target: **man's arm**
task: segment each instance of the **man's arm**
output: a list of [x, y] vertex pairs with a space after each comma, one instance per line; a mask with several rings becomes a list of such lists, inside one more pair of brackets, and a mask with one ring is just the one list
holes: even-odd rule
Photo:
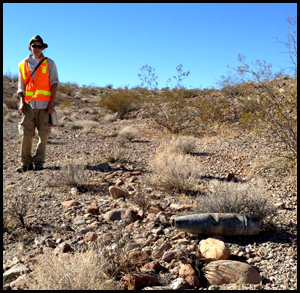
[[24, 114], [26, 109], [25, 100], [24, 102], [25, 97], [24, 90], [25, 92], [25, 87], [22, 79], [20, 74], [19, 73], [18, 84], [18, 89], [17, 93], [20, 99], [19, 112], [22, 114]]
[[50, 114], [52, 113], [54, 109], [54, 105], [57, 91], [58, 85], [58, 83], [54, 83], [51, 87], [51, 98], [46, 110], [46, 112]]

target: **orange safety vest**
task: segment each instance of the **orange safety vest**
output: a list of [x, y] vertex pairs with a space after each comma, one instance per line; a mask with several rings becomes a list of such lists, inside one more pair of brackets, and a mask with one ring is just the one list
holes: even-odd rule
[[[46, 101], [50, 101], [51, 97], [51, 93], [49, 73], [49, 66], [48, 59], [45, 59], [37, 69], [35, 72], [34, 80], [31, 76], [31, 72], [28, 63], [29, 62], [25, 59], [19, 63], [19, 70], [23, 81], [25, 86], [25, 98], [24, 100], [26, 103], [32, 100]], [[40, 62], [44, 57], [43, 55], [39, 61]]]

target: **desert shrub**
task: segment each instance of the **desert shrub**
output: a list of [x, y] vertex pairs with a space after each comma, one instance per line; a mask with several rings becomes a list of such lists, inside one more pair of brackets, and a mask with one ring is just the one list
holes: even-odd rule
[[[241, 89], [241, 96], [240, 103], [242, 111], [242, 123], [263, 136], [269, 138], [268, 144], [272, 147], [274, 155], [288, 157], [295, 165], [297, 161], [297, 15], [295, 18], [287, 17], [287, 21], [291, 25], [287, 37], [287, 41], [281, 41], [277, 38], [279, 42], [284, 44], [285, 48], [289, 54], [291, 67], [288, 68], [293, 70], [293, 78], [283, 77], [286, 68], [282, 69], [279, 73], [274, 73], [272, 69], [272, 64], [259, 59], [250, 65], [246, 63], [245, 56], [239, 54], [238, 58], [241, 65], [234, 69], [237, 73], [240, 79], [239, 84], [242, 84]], [[283, 83], [277, 81], [289, 80]]]
[[210, 181], [210, 183], [204, 195], [201, 195], [197, 198], [195, 211], [198, 213], [237, 213], [241, 214], [246, 213], [253, 217], [257, 217], [261, 219], [262, 228], [266, 228], [271, 227], [273, 219], [277, 212], [277, 210], [274, 206], [271, 200], [266, 193], [266, 188], [264, 188], [263, 184], [259, 183], [255, 185], [249, 182], [248, 183], [234, 182], [221, 182], [217, 180]]
[[157, 91], [157, 77], [155, 74], [155, 69], [150, 66], [146, 65], [139, 69], [142, 71], [138, 75], [142, 82], [142, 86], [146, 86], [152, 91], [144, 92], [143, 98], [146, 108], [149, 113], [149, 115], [158, 127], [171, 133], [177, 134], [182, 131], [188, 128], [198, 127], [196, 119], [200, 111], [199, 104], [197, 99], [189, 99], [191, 93], [185, 89], [181, 84], [182, 80], [186, 78], [189, 74], [189, 72], [182, 72], [182, 65], [176, 66], [177, 76], [173, 76], [173, 81], [171, 78], [167, 81], [175, 88], [171, 89], [169, 87], [163, 90]]
[[113, 113], [115, 114], [108, 114], [103, 117], [103, 120], [106, 122], [112, 122], [117, 121], [118, 117], [118, 113]]
[[229, 72], [228, 75], [222, 75], [219, 80], [217, 82], [218, 87], [222, 90], [220, 90], [223, 96], [228, 99], [233, 99], [237, 98], [240, 94], [240, 88], [241, 86], [239, 77], [236, 75], [234, 75]]
[[109, 163], [114, 163], [118, 162], [121, 163], [125, 163], [128, 161], [129, 157], [124, 147], [123, 141], [121, 140], [116, 139], [110, 144], [106, 145], [104, 150], [103, 153], [104, 159]]
[[99, 125], [99, 123], [94, 121], [81, 120], [77, 120], [73, 122], [68, 122], [67, 124], [67, 128], [71, 130], [77, 130], [79, 129], [83, 131], [81, 132], [87, 133], [91, 131], [93, 129], [97, 128]]
[[104, 86], [106, 87], [105, 88], [109, 89], [113, 89], [113, 85], [112, 84], [108, 84]]
[[4, 102], [3, 104], [3, 117], [5, 117], [6, 116], [8, 112], [8, 108], [6, 104]]
[[218, 125], [223, 124], [230, 124], [239, 120], [239, 112], [236, 106], [236, 101], [233, 99], [231, 99], [215, 90], [203, 90], [199, 97], [199, 103], [201, 108], [201, 112], [199, 114], [198, 118], [200, 123], [206, 126], [210, 126], [218, 124]]
[[79, 86], [76, 82], [67, 82], [63, 83], [63, 82], [59, 84], [57, 92], [65, 94], [70, 95], [76, 90], [80, 87]]
[[[241, 87], [242, 93], [240, 96], [239, 101], [241, 112], [241, 125], [252, 131], [264, 137], [268, 137], [268, 145], [272, 150], [274, 155], [287, 157], [295, 162], [297, 159], [297, 79], [290, 79], [284, 88], [278, 86], [278, 80], [274, 79], [270, 80], [271, 74], [271, 65], [257, 60], [256, 64], [264, 74], [260, 72], [252, 72], [245, 64], [238, 69], [243, 75], [246, 71], [252, 73], [256, 80], [256, 83], [246, 83]], [[244, 62], [243, 57], [240, 62]]]
[[9, 97], [4, 97], [3, 102], [7, 107], [9, 109], [17, 110], [18, 108], [19, 99], [17, 94], [15, 93], [12, 97], [8, 98]]
[[129, 200], [132, 203], [142, 209], [143, 212], [145, 213], [149, 207], [151, 203], [151, 198], [148, 194], [142, 193], [136, 193], [135, 195], [130, 197]]
[[129, 126], [122, 128], [119, 132], [119, 137], [120, 137], [128, 141], [132, 141], [133, 140], [137, 137], [138, 133], [138, 130], [135, 128], [131, 126]]
[[185, 72], [182, 69], [182, 64], [180, 64], [176, 67], [177, 75], [175, 75], [171, 78], [169, 78], [167, 82], [167, 86], [170, 88], [177, 89], [182, 89], [186, 88], [182, 85], [182, 81], [188, 77], [190, 73], [189, 71]]
[[169, 192], [184, 193], [189, 194], [197, 191], [199, 184], [199, 179], [202, 174], [199, 174], [201, 171], [195, 160], [191, 156], [178, 153], [170, 152], [170, 149], [162, 146], [158, 148], [153, 159], [149, 163], [152, 172], [148, 179], [148, 184], [158, 189], [164, 190]]
[[143, 87], [139, 85], [133, 87], [130, 89], [138, 92], [141, 94], [141, 95], [148, 91], [149, 90], [145, 87]]
[[55, 105], [60, 107], [62, 109], [69, 108], [71, 106], [71, 102], [69, 100], [66, 96], [67, 95], [62, 94], [58, 92], [57, 92], [55, 100]]
[[83, 131], [84, 133], [88, 133], [92, 131], [93, 129], [97, 129], [99, 127], [99, 123], [95, 121], [84, 121], [83, 123], [82, 121], [83, 127]]
[[12, 225], [10, 224], [17, 225], [21, 225], [23, 228], [28, 227], [27, 222], [26, 224], [25, 218], [31, 208], [32, 208], [33, 200], [28, 194], [24, 193], [23, 194], [19, 194], [12, 197], [8, 197], [6, 201], [6, 206], [5, 210], [3, 214], [5, 219], [3, 223], [7, 226], [7, 227]]
[[197, 146], [197, 140], [195, 137], [191, 136], [173, 136], [171, 141], [170, 144], [170, 151], [172, 152], [184, 154], [194, 154]]
[[177, 134], [181, 132], [186, 129], [196, 128], [200, 126], [199, 125], [196, 119], [201, 111], [197, 99], [194, 100], [186, 99], [185, 90], [181, 89], [175, 90], [168, 90], [157, 92], [157, 91], [150, 95], [148, 94], [144, 96], [146, 109], [147, 109], [149, 116], [159, 129], [165, 130], [173, 134]]
[[18, 80], [19, 74], [15, 73], [17, 74], [14, 74], [9, 71], [4, 74], [3, 75], [3, 79], [5, 79], [11, 82], [18, 82]]
[[113, 113], [117, 113], [119, 119], [124, 119], [125, 115], [139, 108], [140, 100], [140, 96], [137, 92], [124, 89], [124, 90], [121, 89], [114, 93], [108, 93], [100, 95], [100, 100], [98, 104], [98, 106], [104, 108], [109, 111]]
[[72, 162], [69, 164], [64, 165], [58, 173], [54, 175], [53, 179], [49, 182], [49, 186], [68, 186], [75, 187], [80, 190], [84, 190], [87, 182], [87, 177], [84, 171], [84, 165], [80, 163]]
[[78, 123], [78, 121], [74, 122], [71, 122], [67, 124], [67, 128], [71, 130], [79, 130], [83, 129], [83, 127], [82, 123]]
[[34, 270], [31, 276], [31, 281], [29, 285], [29, 290], [116, 290], [120, 289], [117, 281], [124, 275], [132, 272], [137, 264], [132, 264], [128, 259], [128, 253], [126, 250], [126, 245], [132, 238], [133, 231], [126, 229], [125, 232], [120, 226], [118, 231], [111, 233], [111, 240], [105, 240], [100, 236], [94, 241], [89, 243], [88, 247], [84, 249], [77, 249], [72, 253], [65, 253], [56, 255], [52, 253], [39, 254]]
[[97, 87], [95, 85], [91, 84], [90, 86], [83, 85], [81, 88], [80, 94], [81, 93], [83, 95], [96, 95], [98, 92]]

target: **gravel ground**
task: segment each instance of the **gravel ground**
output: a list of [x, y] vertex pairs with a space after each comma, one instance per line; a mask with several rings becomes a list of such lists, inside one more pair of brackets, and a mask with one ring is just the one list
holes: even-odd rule
[[[95, 116], [92, 110], [96, 105], [95, 99], [81, 101], [78, 99], [68, 111], [58, 108], [60, 123], [58, 127], [53, 127], [47, 150], [47, 157], [44, 170], [27, 172], [23, 174], [16, 173], [15, 169], [19, 166], [18, 157], [20, 141], [16, 125], [21, 116], [15, 111], [9, 109], [3, 121], [3, 170], [4, 210], [10, 205], [8, 200], [28, 193], [34, 200], [26, 220], [29, 225], [39, 228], [25, 236], [18, 227], [3, 233], [3, 265], [6, 269], [19, 260], [24, 262], [37, 253], [34, 238], [38, 236], [49, 235], [56, 239], [67, 231], [58, 232], [62, 224], [72, 225], [79, 211], [65, 213], [60, 202], [72, 199], [80, 200], [85, 208], [95, 202], [102, 203], [101, 214], [114, 208], [131, 205], [126, 201], [111, 201], [107, 187], [115, 184], [117, 180], [126, 178], [125, 172], [140, 171], [141, 175], [135, 180], [140, 183], [150, 170], [149, 163], [161, 141], [168, 139], [166, 135], [152, 128], [148, 119], [139, 114], [135, 118], [110, 122], [106, 122]], [[249, 290], [297, 290], [297, 176], [263, 167], [268, 158], [263, 153], [258, 151], [258, 138], [246, 133], [242, 134], [232, 130], [216, 129], [210, 132], [204, 132], [197, 136], [197, 162], [206, 173], [202, 180], [207, 183], [212, 179], [226, 182], [230, 173], [234, 175], [235, 180], [254, 182], [261, 180], [266, 184], [267, 192], [271, 199], [270, 204], [278, 204], [278, 214], [274, 220], [277, 230], [271, 230], [252, 237], [223, 237], [230, 249], [232, 258], [238, 257], [257, 268], [263, 278], [260, 285], [241, 285], [231, 284], [210, 287], [211, 290], [234, 290], [238, 289]], [[85, 166], [84, 175], [89, 184], [89, 192], [81, 191], [75, 199], [69, 186], [49, 186], [49, 182], [58, 177], [64, 165], [80, 161]], [[105, 162], [104, 154], [113, 148], [113, 144], [119, 131], [126, 126], [132, 126], [139, 130], [138, 138], [123, 145], [128, 159], [122, 163], [109, 163], [111, 170], [107, 172], [101, 171], [99, 165]], [[154, 203], [167, 206], [171, 203], [191, 204], [195, 205], [195, 197], [179, 197], [149, 188]], [[161, 234], [170, 239], [176, 234], [173, 230], [171, 234], [163, 233]], [[73, 126], [80, 121], [86, 126], [81, 129]], [[196, 235], [188, 237], [199, 242], [200, 238]], [[114, 172], [115, 178], [104, 179]], [[73, 238], [76, 233], [69, 232]], [[86, 127], [90, 120], [90, 128]], [[96, 122], [98, 127], [92, 127]]]

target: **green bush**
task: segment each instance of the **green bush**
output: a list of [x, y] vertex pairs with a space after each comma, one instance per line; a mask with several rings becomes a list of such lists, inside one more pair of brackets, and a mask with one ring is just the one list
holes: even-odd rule
[[199, 103], [197, 99], [192, 100], [186, 98], [186, 89], [174, 89], [172, 90], [164, 90], [159, 92], [157, 91], [150, 95], [148, 93], [144, 96], [146, 108], [150, 116], [156, 125], [163, 130], [165, 130], [173, 134], [177, 134], [181, 132], [186, 129], [191, 128], [200, 127], [196, 119], [200, 112], [200, 107]]
[[173, 89], [169, 86], [160, 91], [156, 88], [158, 84], [157, 79], [158, 78], [155, 74], [155, 68], [147, 65], [144, 66], [140, 69], [141, 73], [137, 74], [141, 81], [141, 86], [146, 86], [150, 91], [144, 93], [143, 98], [149, 115], [158, 127], [171, 133], [176, 134], [188, 128], [198, 127], [196, 119], [200, 112], [200, 108], [197, 99], [189, 99], [197, 95], [193, 92], [185, 89], [185, 87], [180, 83], [189, 76], [190, 71], [184, 72], [182, 70], [182, 66], [181, 64], [176, 67], [177, 72], [177, 76], [174, 76], [167, 81], [167, 84], [171, 85]]
[[133, 111], [138, 109], [141, 101], [140, 95], [137, 92], [128, 90], [129, 89], [125, 89], [121, 90], [117, 91], [119, 92], [112, 93], [108, 93], [100, 95], [100, 100], [98, 104], [98, 106], [103, 108], [113, 113], [117, 113], [119, 119], [123, 119], [127, 114]]
[[[245, 127], [268, 139], [268, 145], [272, 150], [274, 155], [286, 157], [295, 162], [297, 161], [297, 79], [290, 78], [288, 82], [284, 82], [282, 78], [278, 80], [274, 79], [270, 81], [264, 81], [259, 79], [257, 83], [245, 84], [241, 87], [242, 92], [238, 100], [241, 119], [241, 126]], [[280, 87], [277, 85], [285, 83], [285, 86]]]

